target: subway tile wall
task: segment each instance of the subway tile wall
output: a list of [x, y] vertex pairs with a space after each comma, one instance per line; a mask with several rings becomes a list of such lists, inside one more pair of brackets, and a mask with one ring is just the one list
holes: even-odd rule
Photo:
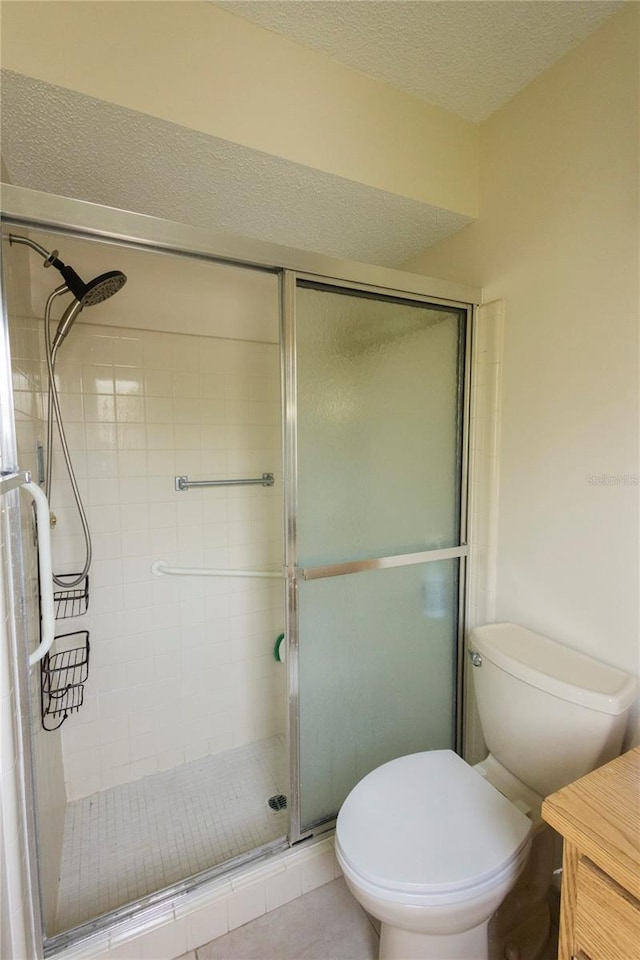
[[[66, 432], [94, 543], [88, 615], [58, 622], [59, 634], [88, 628], [91, 638], [90, 670], [82, 709], [64, 722], [62, 737], [67, 798], [73, 799], [208, 755], [283, 732], [285, 723], [284, 667], [273, 656], [274, 641], [283, 628], [283, 591], [281, 580], [156, 577], [150, 567], [158, 558], [178, 566], [280, 570], [282, 559], [282, 489], [279, 364], [277, 344], [117, 328], [78, 322], [59, 352], [56, 376]], [[58, 521], [53, 536], [55, 572], [75, 572], [83, 556], [83, 539], [56, 436], [52, 508]], [[174, 476], [216, 480], [258, 475], [274, 472], [275, 487], [227, 487], [175, 492]], [[74, 638], [59, 643], [74, 646]]]

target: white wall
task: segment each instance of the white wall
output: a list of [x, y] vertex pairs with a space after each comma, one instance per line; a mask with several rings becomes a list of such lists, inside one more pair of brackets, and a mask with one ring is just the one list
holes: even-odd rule
[[[212, 753], [283, 733], [285, 723], [284, 668], [273, 656], [274, 641], [283, 628], [283, 594], [281, 581], [157, 578], [150, 572], [153, 560], [164, 559], [173, 565], [279, 569], [282, 562], [282, 499], [277, 278], [272, 275], [58, 239], [55, 246], [86, 277], [123, 265], [129, 280], [117, 297], [85, 312], [59, 352], [56, 373], [68, 440], [87, 512], [94, 546], [88, 615], [58, 622], [57, 635], [88, 628], [91, 640], [90, 670], [82, 709], [66, 720], [61, 730], [67, 798], [71, 799]], [[81, 531], [56, 438], [52, 506], [58, 521], [52, 536], [56, 573], [77, 571], [84, 552]], [[31, 455], [36, 437], [44, 439], [41, 417], [45, 404], [33, 387], [45, 383], [44, 364], [23, 362], [15, 382], [25, 454]], [[268, 470], [276, 475], [276, 487], [226, 488], [175, 492], [174, 476], [221, 479], [260, 475]], [[42, 322], [21, 318], [14, 335], [18, 358], [42, 341]], [[51, 288], [51, 277], [36, 258], [32, 267], [32, 307], [37, 316], [43, 309], [42, 273]], [[57, 642], [57, 650], [78, 644], [73, 638]], [[6, 258], [26, 253], [25, 247], [12, 247]], [[37, 241], [52, 247], [51, 239], [38, 234]]]
[[485, 300], [505, 299], [505, 335], [499, 485], [496, 619], [520, 621], [603, 660], [635, 673], [639, 667], [638, 579], [638, 410], [638, 76], [639, 4], [631, 4], [490, 118], [481, 129], [481, 213], [479, 221], [404, 266], [408, 269], [485, 286]]
[[[108, 270], [121, 270], [129, 279], [118, 295], [83, 311], [78, 317], [77, 324], [94, 324], [243, 340], [278, 343], [280, 318], [275, 276], [269, 272], [174, 255], [143, 251], [91, 241], [53, 235], [38, 231], [29, 235], [47, 250], [59, 249], [61, 259], [72, 266], [85, 281]], [[47, 298], [58, 279], [56, 271], [42, 268], [42, 261], [38, 255], [14, 244], [7, 248], [7, 260], [21, 252], [29, 257], [30, 279], [24, 295], [26, 302], [23, 312], [42, 318]], [[60, 316], [63, 307], [56, 307], [53, 315]], [[17, 229], [15, 233], [24, 235], [25, 230]], [[64, 362], [66, 351], [59, 358]]]
[[[154, 577], [150, 565], [159, 558], [178, 566], [279, 569], [282, 561], [282, 482], [279, 416], [278, 345], [84, 325], [65, 343], [65, 363], [60, 365], [61, 399], [68, 418], [71, 446], [83, 484], [95, 548], [87, 625], [92, 635], [92, 663], [84, 708], [63, 730], [65, 778], [70, 799], [284, 731], [284, 668], [273, 659], [273, 642], [283, 628], [281, 581]], [[227, 488], [175, 492], [174, 476], [220, 479], [259, 475], [267, 470], [277, 475], [275, 487]], [[76, 568], [81, 544], [72, 507], [57, 509], [61, 541], [53, 540], [61, 571]]]

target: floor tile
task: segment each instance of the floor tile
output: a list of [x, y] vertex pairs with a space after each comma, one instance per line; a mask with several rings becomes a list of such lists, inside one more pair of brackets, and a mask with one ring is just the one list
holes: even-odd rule
[[378, 937], [365, 913], [349, 892], [343, 879], [338, 879], [305, 895], [198, 949], [197, 960], [375, 960], [378, 956]]
[[268, 798], [285, 793], [288, 776], [284, 738], [276, 737], [211, 756], [71, 802], [66, 811], [57, 923], [58, 932], [70, 928], [287, 834], [287, 810], [275, 811], [268, 807]]

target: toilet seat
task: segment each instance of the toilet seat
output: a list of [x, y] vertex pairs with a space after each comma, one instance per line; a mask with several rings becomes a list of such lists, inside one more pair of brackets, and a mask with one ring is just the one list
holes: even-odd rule
[[373, 894], [391, 901], [424, 905], [460, 902], [480, 896], [518, 871], [528, 855], [532, 825], [529, 819], [451, 750], [439, 750], [405, 756], [389, 762], [373, 771], [357, 784], [344, 802], [337, 821], [336, 842], [338, 857], [345, 872]]

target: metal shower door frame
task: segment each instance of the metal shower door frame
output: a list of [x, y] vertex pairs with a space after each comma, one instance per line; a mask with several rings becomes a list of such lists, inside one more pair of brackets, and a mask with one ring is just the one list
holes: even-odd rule
[[[335, 817], [314, 825], [312, 829], [302, 830], [300, 792], [300, 698], [298, 585], [302, 581], [354, 574], [367, 571], [453, 559], [459, 559], [458, 582], [455, 702], [453, 720], [456, 751], [462, 754], [464, 666], [464, 631], [467, 588], [468, 536], [468, 503], [471, 352], [474, 305], [392, 287], [384, 287], [291, 270], [284, 270], [281, 276], [281, 376], [282, 391], [285, 506], [285, 634], [287, 638], [288, 688], [288, 733], [290, 774], [289, 797], [289, 840], [291, 845], [333, 829]], [[459, 546], [307, 568], [299, 567], [297, 549], [298, 501], [297, 407], [296, 290], [299, 279], [335, 288], [347, 294], [351, 291], [368, 293], [383, 300], [389, 296], [426, 305], [443, 306], [466, 311], [461, 420], [458, 443], [461, 454], [460, 475], [460, 523]]]
[[[19, 914], [23, 928], [19, 931], [11, 930], [12, 945], [38, 958], [42, 956], [43, 925], [41, 880], [38, 865], [31, 730], [31, 717], [29, 661], [26, 652], [27, 645], [26, 598], [19, 486], [27, 477], [19, 467], [16, 435], [7, 308], [3, 256], [4, 251], [0, 249], [0, 476], [5, 482], [0, 484], [0, 494], [5, 500], [0, 515], [0, 541], [3, 563], [1, 588], [7, 632], [0, 637], [4, 641], [0, 661], [3, 679], [12, 695], [3, 698], [2, 724], [13, 730], [14, 769], [17, 775], [14, 782], [3, 785], [11, 797], [10, 805], [16, 840], [13, 850], [19, 850], [19, 864], [9, 864], [9, 851], [6, 851], [9, 868], [14, 867], [13, 883], [20, 879], [22, 897], [17, 898], [13, 892], [14, 921]], [[12, 702], [19, 715], [15, 724], [8, 714], [8, 707]], [[32, 896], [25, 897], [28, 888]]]
[[[436, 304], [467, 308], [469, 315], [482, 298], [478, 288], [373, 265], [346, 261], [266, 242], [236, 237], [232, 235], [2, 183], [0, 218], [4, 225], [54, 233], [87, 240], [108, 242], [138, 250], [247, 267], [279, 274], [282, 322], [281, 361], [283, 392], [283, 436], [285, 443], [285, 563], [283, 571], [287, 587], [287, 614], [293, 632], [289, 638], [294, 654], [289, 660], [289, 718], [299, 701], [299, 678], [297, 672], [297, 584], [300, 578], [294, 560], [296, 509], [295, 395], [290, 388], [295, 385], [295, 357], [290, 333], [294, 332], [295, 281], [298, 277], [349, 288], [368, 289], [383, 296], [387, 293]], [[42, 928], [39, 889], [39, 869], [35, 836], [34, 791], [30, 758], [29, 723], [24, 699], [28, 694], [28, 667], [26, 653], [19, 645], [11, 645], [12, 669], [19, 680], [23, 705], [21, 728], [24, 751], [21, 765], [16, 766], [16, 790], [22, 799], [20, 814], [27, 836], [25, 857], [31, 894], [31, 930], [43, 934], [45, 956], [84, 941], [106, 929], [151, 922], [174, 901], [195, 894], [211, 880], [282, 851], [284, 843], [276, 841], [225, 864], [189, 878], [48, 940]], [[466, 510], [467, 445], [469, 410], [469, 380], [471, 322], [467, 323], [464, 430], [463, 501]], [[301, 840], [297, 784], [290, 803], [290, 832], [284, 848]], [[455, 552], [460, 558], [459, 642], [461, 651], [465, 587], [466, 545]], [[297, 724], [289, 719], [292, 775], [299, 776], [299, 744]], [[6, 324], [0, 333], [7, 349], [0, 349], [0, 366], [8, 364], [8, 336]], [[458, 671], [458, 730], [461, 731], [462, 671]], [[24, 586], [14, 580], [19, 604], [24, 601]], [[4, 404], [2, 424], [13, 407]], [[329, 821], [314, 832], [321, 833], [334, 825]], [[0, 397], [5, 372], [0, 370]], [[42, 956], [40, 943], [36, 955]]]

